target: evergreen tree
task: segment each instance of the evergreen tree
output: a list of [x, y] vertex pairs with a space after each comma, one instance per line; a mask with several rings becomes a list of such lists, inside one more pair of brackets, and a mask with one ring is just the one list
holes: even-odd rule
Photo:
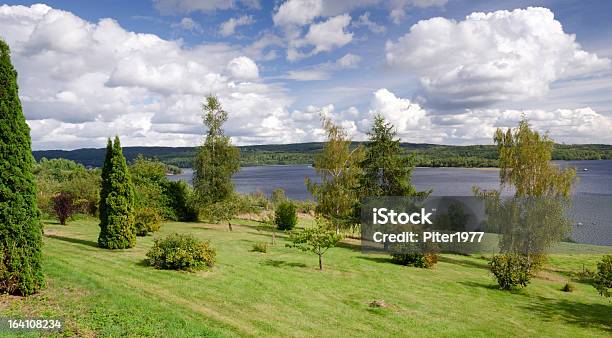
[[[207, 102], [203, 105], [204, 115], [203, 120], [208, 130], [204, 143], [199, 149], [194, 162], [194, 171], [193, 182], [197, 201], [204, 210], [204, 214], [212, 221], [221, 219], [228, 220], [234, 215], [227, 212], [233, 210], [234, 188], [231, 178], [240, 168], [239, 158], [240, 154], [238, 148], [232, 146], [230, 138], [224, 135], [222, 125], [227, 121], [228, 113], [224, 111], [217, 97], [211, 95], [206, 98]], [[231, 232], [231, 224], [228, 222]], [[222, 211], [221, 216], [217, 213]]]
[[396, 132], [392, 124], [385, 121], [382, 116], [378, 115], [375, 118], [373, 127], [369, 134], [369, 141], [366, 145], [364, 157], [360, 162], [362, 173], [359, 181], [361, 197], [392, 196], [411, 196], [428, 194], [428, 192], [417, 192], [411, 181], [412, 172], [414, 168], [414, 157], [405, 155], [401, 147], [399, 138], [396, 138]]
[[34, 161], [31, 150], [31, 139], [18, 95], [17, 74], [11, 63], [9, 46], [0, 39], [0, 293], [7, 293], [21, 295], [31, 295], [44, 286], [44, 278], [41, 267], [42, 225], [39, 219], [39, 213], [36, 203], [36, 195], [35, 178], [32, 171]]
[[121, 249], [130, 248], [135, 245], [136, 237], [134, 225], [134, 189], [125, 159], [122, 153], [120, 142], [117, 136], [112, 144], [109, 138], [107, 146], [107, 152], [103, 169], [102, 170], [102, 180], [100, 198], [100, 227], [101, 229], [98, 240], [98, 245], [103, 248], [114, 249]]

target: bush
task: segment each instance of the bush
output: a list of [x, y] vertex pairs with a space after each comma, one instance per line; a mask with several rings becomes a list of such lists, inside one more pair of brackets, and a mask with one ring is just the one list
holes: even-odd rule
[[561, 291], [566, 292], [573, 292], [575, 289], [575, 285], [573, 283], [569, 282], [567, 282], [563, 287], [561, 290]]
[[159, 230], [161, 226], [162, 218], [161, 214], [157, 210], [153, 208], [145, 207], [140, 207], [135, 212], [135, 228], [137, 236], [145, 236], [149, 233], [155, 232]]
[[71, 217], [76, 210], [74, 201], [74, 197], [70, 194], [61, 192], [53, 197], [53, 208], [54, 212], [58, 219], [61, 225], [66, 225], [67, 220]]
[[277, 188], [272, 191], [270, 199], [271, 203], [276, 206], [277, 205], [288, 200], [283, 189], [281, 188]]
[[593, 278], [593, 284], [600, 294], [605, 297], [609, 297], [612, 295], [612, 291], [609, 289], [612, 289], [612, 255], [607, 255], [603, 257], [602, 261], [598, 263], [597, 268], [598, 266], [597, 272]]
[[208, 241], [201, 241], [190, 235], [173, 233], [163, 238], [156, 238], [153, 246], [147, 254], [149, 264], [158, 269], [181, 270], [193, 271], [205, 268], [209, 268], [214, 265], [216, 253]]
[[407, 253], [403, 254], [392, 254], [392, 261], [397, 264], [408, 266], [413, 266], [419, 268], [431, 268], [437, 263], [438, 259], [438, 255], [434, 253]]
[[268, 247], [268, 243], [264, 242], [258, 242], [254, 244], [253, 247], [252, 251], [256, 252], [267, 253]]
[[292, 202], [288, 201], [282, 201], [276, 208], [275, 213], [275, 217], [274, 222], [279, 230], [292, 230], [297, 223], [297, 219], [296, 206]]
[[494, 255], [489, 263], [490, 270], [494, 274], [501, 289], [508, 290], [517, 287], [526, 287], [534, 273], [537, 269], [527, 256], [516, 254], [500, 254], [498, 255]]

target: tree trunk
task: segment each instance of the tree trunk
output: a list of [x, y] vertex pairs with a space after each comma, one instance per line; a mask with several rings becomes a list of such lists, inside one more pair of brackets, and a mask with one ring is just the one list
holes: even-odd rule
[[232, 232], [233, 231], [231, 221], [228, 220], [229, 231]]
[[275, 245], [275, 231], [273, 228], [272, 235], [272, 245]]
[[319, 270], [323, 271], [321, 270], [323, 270], [322, 259], [322, 255], [319, 255]]

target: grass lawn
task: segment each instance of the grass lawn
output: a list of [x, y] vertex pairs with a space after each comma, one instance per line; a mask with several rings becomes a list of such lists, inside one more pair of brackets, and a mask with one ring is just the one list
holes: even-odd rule
[[[389, 336], [608, 336], [612, 335], [612, 301], [599, 296], [592, 286], [575, 281], [576, 290], [570, 294], [560, 291], [573, 272], [585, 267], [594, 269], [602, 253], [551, 256], [547, 269], [526, 288], [515, 292], [500, 291], [486, 267], [486, 260], [456, 255], [444, 255], [432, 271], [391, 264], [387, 256], [363, 254], [355, 244], [347, 241], [324, 256], [325, 271], [317, 271], [317, 256], [285, 247], [283, 236], [277, 236], [277, 243], [265, 254], [251, 251], [254, 242], [271, 240], [270, 233], [246, 222], [230, 233], [225, 225], [212, 225], [200, 223], [165, 223], [159, 235], [172, 232], [189, 233], [210, 241], [217, 250], [217, 264], [211, 271], [192, 273], [156, 270], [146, 265], [145, 254], [152, 245], [153, 237], [139, 238], [137, 246], [129, 250], [110, 251], [97, 248], [98, 222], [94, 219], [74, 221], [67, 226], [45, 223], [44, 268], [49, 286], [38, 295], [26, 298], [0, 296], [0, 317], [59, 317], [66, 320], [64, 335], [89, 336], [153, 336], [176, 337], [199, 336]], [[369, 302], [382, 299], [391, 306], [386, 308], [369, 308]]]

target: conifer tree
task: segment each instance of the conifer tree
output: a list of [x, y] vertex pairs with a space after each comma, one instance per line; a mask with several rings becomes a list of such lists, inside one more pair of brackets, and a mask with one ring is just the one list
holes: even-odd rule
[[396, 132], [394, 126], [378, 114], [375, 118], [373, 127], [369, 134], [369, 142], [366, 143], [364, 156], [360, 163], [362, 169], [362, 173], [359, 182], [361, 197], [394, 196], [405, 196], [426, 195], [430, 192], [417, 192], [411, 181], [412, 172], [414, 168], [413, 160], [413, 156], [406, 155], [401, 147], [399, 138], [396, 138]]
[[26, 122], [18, 94], [17, 73], [11, 63], [9, 46], [0, 39], [0, 293], [7, 293], [19, 295], [31, 295], [44, 286], [44, 278], [41, 267], [42, 225], [39, 220], [39, 211], [36, 204], [36, 193], [35, 180], [32, 170], [34, 161], [31, 150], [30, 130]]
[[135, 245], [136, 237], [134, 222], [134, 189], [125, 159], [123, 155], [118, 135], [112, 143], [109, 138], [107, 146], [107, 152], [103, 169], [102, 170], [102, 179], [100, 197], [100, 227], [101, 229], [98, 240], [98, 245], [103, 248], [112, 249], [121, 249], [130, 248]]

